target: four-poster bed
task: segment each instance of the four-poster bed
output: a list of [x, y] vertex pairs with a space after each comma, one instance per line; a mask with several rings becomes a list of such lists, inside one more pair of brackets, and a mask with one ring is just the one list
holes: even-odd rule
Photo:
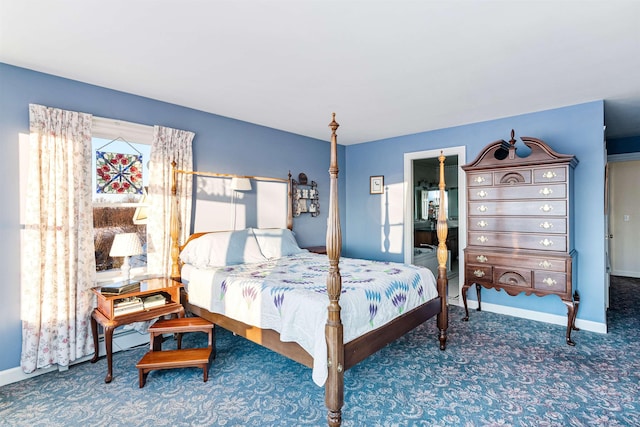
[[[179, 228], [177, 208], [176, 186], [171, 186], [174, 197], [171, 225], [171, 245], [172, 277], [177, 280], [186, 279], [187, 285], [181, 297], [185, 310], [313, 369], [314, 382], [325, 385], [325, 403], [328, 409], [328, 424], [335, 427], [341, 425], [341, 410], [344, 400], [344, 371], [353, 366], [433, 316], [437, 316], [440, 349], [445, 349], [448, 322], [447, 307], [446, 246], [447, 226], [444, 210], [440, 211], [437, 226], [438, 244], [437, 255], [439, 265], [437, 281], [429, 270], [414, 266], [361, 260], [341, 259], [341, 233], [338, 201], [337, 124], [334, 113], [331, 124], [330, 186], [326, 244], [326, 255], [311, 254], [296, 249], [281, 257], [275, 256], [261, 264], [250, 264], [247, 247], [243, 247], [246, 264], [216, 269], [199, 269], [187, 264], [200, 256], [194, 250], [194, 242], [226, 236], [237, 237], [239, 232], [231, 234], [195, 233], [181, 247], [178, 242]], [[242, 315], [232, 316], [230, 312], [244, 311], [247, 294], [270, 291], [278, 311], [273, 317], [286, 317], [283, 300], [299, 302], [297, 282], [312, 282], [321, 273], [324, 283], [321, 290], [317, 285], [300, 306], [304, 316], [314, 317], [312, 308], [321, 296], [322, 323], [309, 326], [308, 335], [315, 335], [317, 341], [310, 343], [303, 338], [293, 342], [286, 325], [269, 328], [270, 320], [247, 321]], [[287, 219], [287, 229], [274, 234], [286, 236], [293, 226], [291, 204], [291, 175], [288, 179], [257, 177], [246, 177], [258, 180], [288, 182], [289, 197]], [[353, 332], [358, 304], [369, 319], [369, 331]], [[230, 177], [234, 175], [178, 170], [174, 169], [174, 184], [178, 173], [207, 176]], [[260, 241], [270, 237], [262, 230], [248, 229], [243, 236], [254, 236]], [[218, 291], [197, 287], [198, 278], [204, 278], [200, 282], [220, 282]], [[440, 156], [440, 192], [444, 192], [444, 156]], [[239, 282], [238, 299], [232, 304], [234, 280]], [[291, 279], [283, 280], [280, 275], [294, 271], [300, 275]], [[255, 282], [269, 276], [281, 280], [275, 283]], [[391, 318], [386, 318], [389, 310], [382, 305], [386, 303], [396, 311]], [[367, 295], [367, 299], [354, 302], [355, 294]], [[267, 311], [266, 305], [275, 305], [270, 301], [262, 302], [261, 310]], [[373, 327], [375, 317], [386, 319], [382, 323]], [[298, 326], [307, 319], [299, 317], [292, 322]], [[304, 266], [293, 265], [297, 257]], [[342, 314], [341, 297], [347, 310]], [[318, 325], [324, 340], [318, 339]], [[259, 268], [269, 269], [268, 273], [261, 273]], [[224, 297], [227, 301], [220, 305]]]

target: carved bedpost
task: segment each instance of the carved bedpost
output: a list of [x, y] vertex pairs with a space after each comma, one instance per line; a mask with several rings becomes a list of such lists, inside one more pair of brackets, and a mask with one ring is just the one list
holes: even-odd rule
[[287, 218], [287, 227], [289, 230], [293, 230], [293, 205], [292, 182], [292, 178], [291, 171], [289, 171], [288, 176], [288, 195]]
[[343, 326], [341, 322], [339, 301], [342, 285], [341, 277], [338, 265], [341, 253], [341, 244], [342, 240], [339, 216], [338, 191], [338, 181], [337, 138], [336, 131], [339, 125], [335, 120], [335, 113], [333, 113], [333, 119], [329, 126], [332, 130], [331, 141], [331, 153], [329, 173], [330, 177], [330, 196], [327, 229], [326, 245], [329, 262], [329, 269], [327, 281], [327, 291], [329, 299], [328, 317], [325, 329], [328, 355], [328, 376], [325, 386], [325, 403], [328, 409], [328, 426], [333, 427], [341, 426], [341, 411], [344, 401], [344, 357]]
[[445, 200], [445, 182], [444, 165], [445, 157], [441, 152], [439, 159], [440, 165], [439, 194], [440, 206], [437, 221], [437, 227], [438, 247], [437, 251], [438, 269], [437, 287], [439, 296], [441, 297], [441, 310], [437, 317], [437, 321], [439, 332], [440, 349], [444, 350], [446, 346], [446, 341], [447, 337], [446, 332], [448, 325], [447, 289], [448, 285], [447, 270], [446, 266], [448, 253], [446, 242], [448, 231], [446, 208], [443, 204]]
[[180, 224], [179, 221], [178, 200], [177, 193], [177, 163], [173, 160], [171, 164], [172, 168], [171, 195], [172, 199], [171, 203], [170, 232], [170, 236], [171, 242], [170, 246], [171, 266], [171, 279], [180, 280], [180, 268], [178, 260], [179, 258], [179, 247], [178, 240]]

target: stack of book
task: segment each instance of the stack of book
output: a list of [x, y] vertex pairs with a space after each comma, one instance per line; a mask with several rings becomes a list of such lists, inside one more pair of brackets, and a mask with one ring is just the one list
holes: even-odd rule
[[140, 281], [128, 281], [126, 282], [120, 282], [114, 283], [107, 285], [101, 287], [101, 293], [108, 296], [126, 294], [124, 293], [136, 292], [140, 290]]
[[143, 301], [139, 298], [135, 297], [131, 297], [115, 302], [113, 306], [114, 308], [114, 316], [119, 316], [135, 312], [141, 311], [144, 309], [144, 305]]
[[166, 300], [164, 296], [161, 294], [156, 294], [148, 297], [144, 298], [143, 303], [145, 311], [146, 310], [157, 307], [166, 305]]

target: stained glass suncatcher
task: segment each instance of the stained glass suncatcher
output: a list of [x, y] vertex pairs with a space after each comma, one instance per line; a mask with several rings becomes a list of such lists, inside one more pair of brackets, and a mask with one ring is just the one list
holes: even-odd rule
[[142, 158], [142, 154], [127, 154], [96, 151], [96, 173], [97, 193], [120, 194], [143, 194]]

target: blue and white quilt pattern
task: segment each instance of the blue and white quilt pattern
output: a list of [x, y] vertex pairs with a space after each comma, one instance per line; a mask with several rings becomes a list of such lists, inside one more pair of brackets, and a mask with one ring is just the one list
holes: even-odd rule
[[[218, 268], [198, 269], [185, 265], [182, 271], [189, 295], [189, 300], [192, 304], [260, 328], [272, 329], [280, 333], [281, 341], [295, 341], [311, 354], [314, 360], [313, 379], [316, 384], [323, 385], [327, 376], [327, 352], [325, 334], [328, 300], [326, 285], [329, 264], [326, 255], [310, 253], [302, 253], [262, 263], [236, 265]], [[383, 325], [402, 314], [437, 296], [436, 282], [430, 270], [406, 264], [346, 258], [341, 258], [339, 266], [342, 279], [342, 290], [340, 301], [345, 343]]]

